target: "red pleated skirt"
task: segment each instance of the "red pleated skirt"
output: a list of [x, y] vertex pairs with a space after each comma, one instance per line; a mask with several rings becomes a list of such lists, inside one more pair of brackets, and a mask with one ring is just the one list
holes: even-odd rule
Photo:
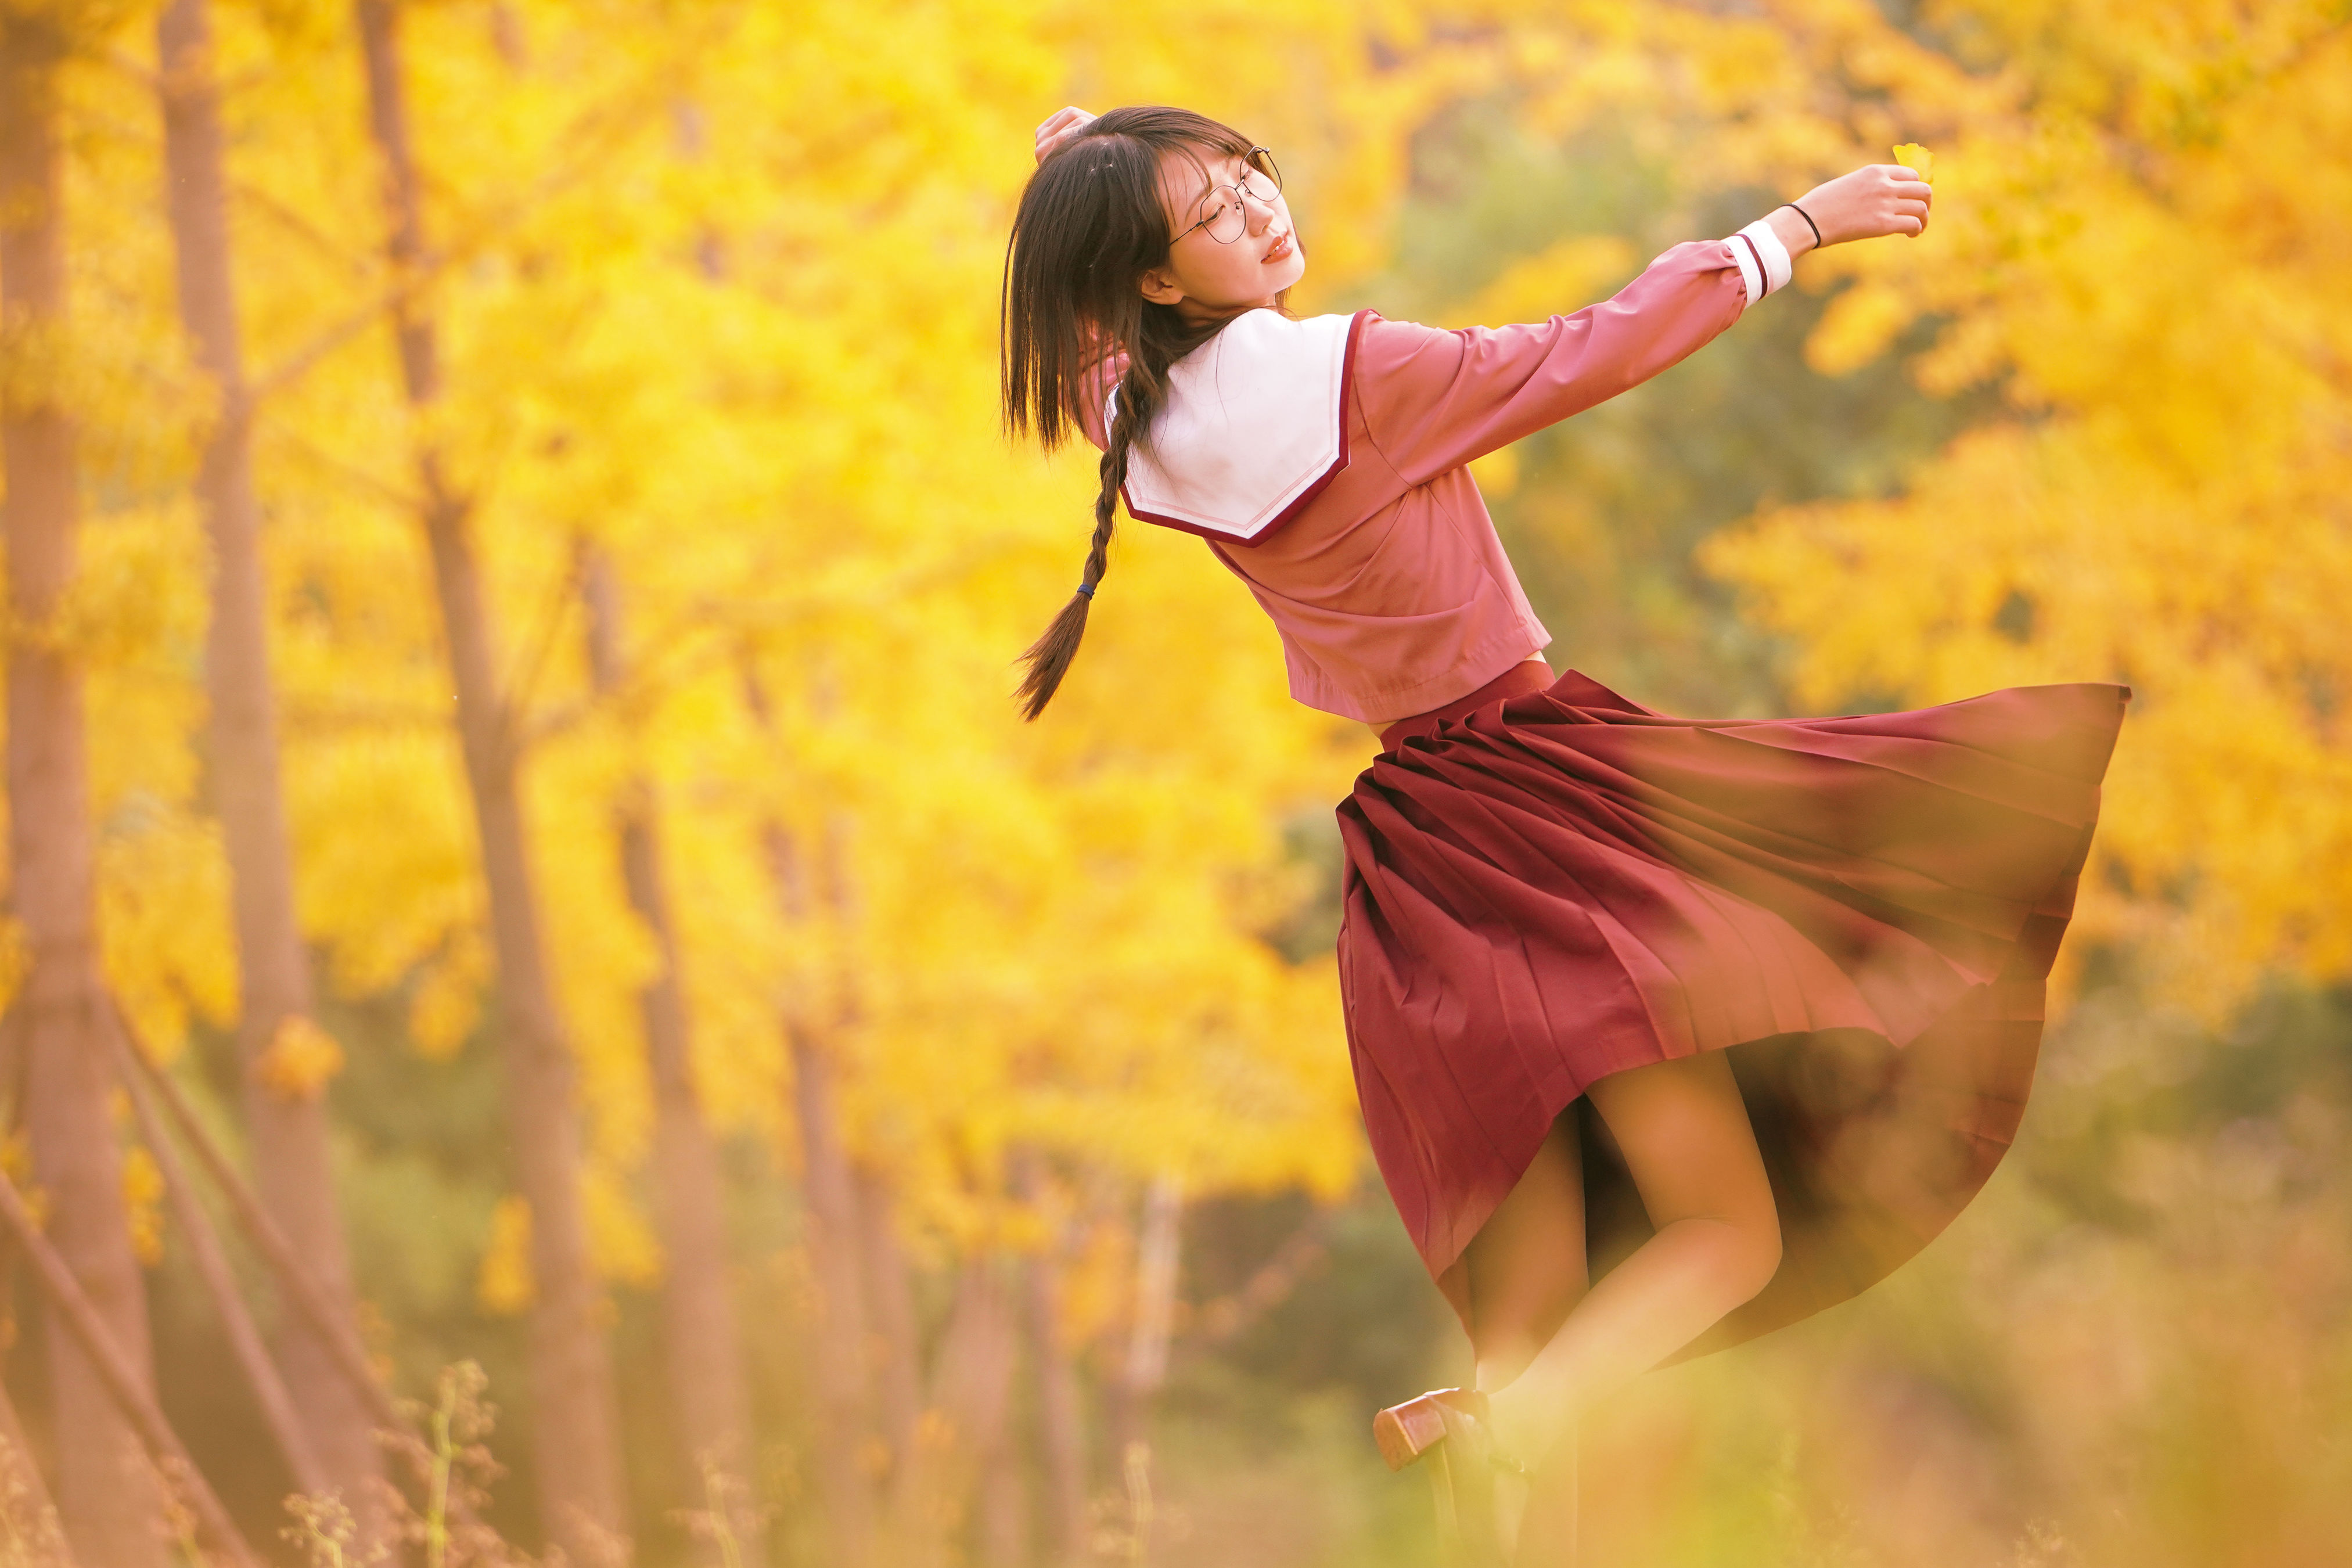
[[2128, 689], [2105, 683], [2012, 689], [1918, 711], [1782, 721], [1693, 721], [1648, 711], [1572, 670], [1549, 685], [1535, 664], [1515, 684], [1539, 688], [1398, 725], [1338, 812], [1346, 854], [1339, 971], [1351, 1056], [1371, 1147], [1402, 1217], [1438, 1286], [1469, 1323], [1464, 1249], [1524, 1172], [1556, 1117], [1576, 1106], [1583, 1152], [1590, 1270], [1597, 1279], [1651, 1234], [1631, 1176], [1583, 1091], [1604, 1075], [1705, 1050], [1728, 1052], [1780, 1212], [1784, 1261], [1768, 1288], [1672, 1361], [1733, 1345], [1852, 1297], [1892, 1271], [1941, 1231], [1985, 1183], [2016, 1131], [2032, 1083], [2043, 1016], [2044, 984], [2070, 914]]

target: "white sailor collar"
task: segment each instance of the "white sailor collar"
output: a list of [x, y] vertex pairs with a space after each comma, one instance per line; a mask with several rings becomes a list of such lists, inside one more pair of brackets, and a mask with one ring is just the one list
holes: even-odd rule
[[[1150, 451], [1131, 449], [1122, 493], [1130, 514], [1140, 520], [1241, 544], [1257, 544], [1303, 510], [1349, 462], [1347, 407], [1352, 363], [1363, 313], [1292, 320], [1269, 308], [1244, 312], [1170, 369], [1170, 397], [1155, 422]], [[1118, 418], [1116, 387], [1105, 405], [1105, 430]]]

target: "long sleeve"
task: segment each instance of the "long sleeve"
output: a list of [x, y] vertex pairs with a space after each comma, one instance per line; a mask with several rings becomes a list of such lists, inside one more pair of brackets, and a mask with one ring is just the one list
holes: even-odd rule
[[1665, 252], [1612, 299], [1541, 323], [1447, 331], [1372, 318], [1366, 322], [1353, 381], [1366, 426], [1384, 458], [1406, 484], [1414, 486], [1610, 398], [1666, 370], [1728, 327], [1744, 310], [1751, 293], [1732, 240], [1683, 243]]

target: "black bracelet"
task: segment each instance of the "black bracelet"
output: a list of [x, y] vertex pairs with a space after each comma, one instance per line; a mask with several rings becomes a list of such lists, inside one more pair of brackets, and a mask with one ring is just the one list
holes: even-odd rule
[[1789, 202], [1781, 205], [1798, 212], [1813, 234], [1818, 248], [1825, 244], [1818, 226], [1805, 211], [1794, 202]]

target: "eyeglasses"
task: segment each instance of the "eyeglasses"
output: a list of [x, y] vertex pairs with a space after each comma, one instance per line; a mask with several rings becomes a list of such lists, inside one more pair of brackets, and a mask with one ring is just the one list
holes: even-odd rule
[[1213, 239], [1221, 244], [1232, 244], [1241, 238], [1246, 226], [1244, 195], [1263, 205], [1270, 204], [1281, 191], [1281, 175], [1268, 148], [1254, 146], [1244, 158], [1245, 166], [1238, 184], [1218, 184], [1203, 199], [1209, 209], [1200, 220], [1174, 238], [1179, 242], [1196, 229], [1206, 229]]

